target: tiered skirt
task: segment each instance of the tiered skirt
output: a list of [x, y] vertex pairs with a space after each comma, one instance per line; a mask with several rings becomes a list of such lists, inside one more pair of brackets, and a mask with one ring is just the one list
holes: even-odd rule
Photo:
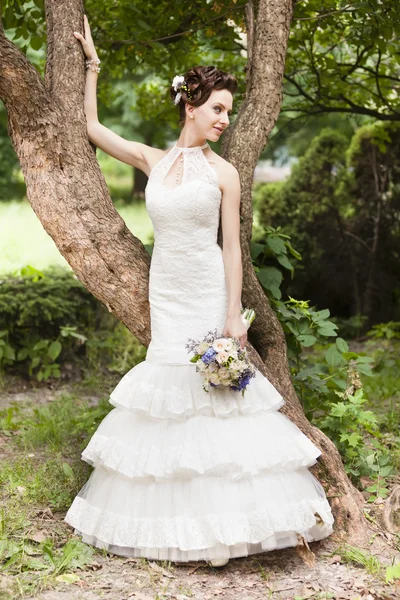
[[114, 409], [105, 417], [82, 454], [82, 458], [94, 467], [92, 474], [73, 502], [65, 518], [85, 542], [119, 555], [182, 562], [236, 557], [296, 545], [300, 534], [309, 542], [327, 537], [332, 531], [333, 517], [322, 487], [308, 469], [318, 458], [320, 451], [287, 417], [278, 411], [285, 401], [271, 383], [258, 371], [244, 394], [226, 389], [214, 389], [207, 393], [202, 388], [202, 378], [193, 365], [166, 365], [143, 361], [125, 375], [109, 397]]

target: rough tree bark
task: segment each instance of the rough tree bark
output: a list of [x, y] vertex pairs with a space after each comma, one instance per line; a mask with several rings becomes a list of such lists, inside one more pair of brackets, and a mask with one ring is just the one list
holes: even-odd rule
[[248, 56], [246, 96], [235, 122], [223, 144], [223, 154], [239, 171], [242, 189], [241, 204], [241, 241], [243, 260], [243, 305], [254, 307], [258, 316], [249, 332], [249, 339], [261, 360], [254, 354], [253, 359], [287, 401], [283, 410], [322, 451], [322, 456], [314, 470], [318, 478], [323, 481], [336, 518], [336, 531], [342, 533], [355, 542], [365, 540], [366, 525], [362, 512], [363, 499], [361, 494], [353, 487], [346, 474], [339, 454], [334, 444], [319, 430], [311, 425], [305, 416], [290, 378], [284, 332], [263, 291], [253, 268], [249, 246], [252, 230], [252, 184], [254, 171], [260, 154], [267, 144], [268, 137], [276, 122], [282, 101], [282, 85], [287, 45], [293, 8], [293, 0], [259, 0], [254, 3], [250, 0], [246, 8]]
[[[47, 36], [47, 62], [44, 82], [20, 51], [8, 40], [0, 28], [0, 96], [7, 109], [10, 135], [26, 180], [28, 199], [42, 224], [84, 285], [99, 299], [147, 346], [150, 338], [150, 324], [148, 300], [148, 270], [150, 260], [141, 242], [132, 235], [113, 206], [96, 158], [88, 142], [83, 107], [84, 74], [83, 57], [79, 44], [73, 37], [73, 31], [82, 29], [83, 0], [46, 0]], [[256, 308], [257, 318], [251, 329], [251, 357], [287, 400], [285, 412], [324, 453], [316, 474], [325, 484], [336, 518], [336, 532], [346, 532], [348, 539], [359, 539], [365, 530], [361, 509], [362, 497], [351, 485], [344, 471], [340, 457], [333, 443], [307, 421], [290, 380], [284, 333], [264, 294], [253, 269], [249, 249], [252, 221], [251, 186], [255, 166], [278, 116], [282, 99], [282, 83], [286, 51], [294, 0], [259, 0], [247, 5], [248, 41], [247, 95], [236, 121], [224, 143], [224, 156], [239, 169], [242, 187], [242, 225], [241, 238], [244, 273], [243, 304]]]

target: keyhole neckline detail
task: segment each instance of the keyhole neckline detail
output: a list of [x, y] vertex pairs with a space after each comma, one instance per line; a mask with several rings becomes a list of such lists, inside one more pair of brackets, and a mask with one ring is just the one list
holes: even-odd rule
[[194, 151], [207, 148], [210, 145], [206, 142], [205, 144], [199, 146], [185, 147], [178, 146], [176, 143], [174, 146], [174, 148], [178, 149], [178, 150], [187, 152], [190, 151]]

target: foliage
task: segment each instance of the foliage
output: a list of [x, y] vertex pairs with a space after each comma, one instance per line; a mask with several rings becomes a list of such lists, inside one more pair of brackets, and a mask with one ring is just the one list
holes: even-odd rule
[[12, 438], [13, 434], [18, 431], [16, 442], [22, 448], [33, 450], [47, 445], [52, 453], [60, 452], [72, 457], [71, 450], [75, 448], [76, 457], [79, 456], [80, 448], [87, 443], [101, 421], [112, 407], [106, 400], [102, 399], [94, 406], [90, 404], [88, 400], [82, 399], [75, 395], [61, 393], [51, 404], [33, 407], [29, 413], [16, 406], [12, 406], [0, 413], [0, 432], [8, 437]]
[[310, 296], [315, 304], [328, 306], [337, 315], [343, 317], [358, 315], [366, 318], [364, 330], [375, 322], [393, 318], [400, 311], [399, 292], [393, 294], [393, 289], [400, 289], [400, 283], [397, 266], [397, 248], [400, 240], [399, 217], [400, 209], [398, 151], [400, 129], [398, 125], [378, 124], [360, 128], [353, 137], [349, 146], [345, 137], [332, 130], [324, 130], [312, 142], [306, 152], [293, 167], [290, 177], [282, 183], [271, 186], [267, 184], [258, 187], [255, 193], [256, 208], [261, 226], [282, 227], [282, 233], [289, 235], [306, 262], [307, 268], [302, 270], [294, 282], [286, 285], [289, 295], [300, 297]]
[[[313, 363], [311, 348], [316, 345], [326, 344], [328, 338], [337, 336], [337, 326], [329, 318], [330, 313], [329, 309], [317, 310], [309, 305], [309, 301], [301, 301], [290, 297], [285, 301], [281, 300], [281, 292], [279, 288], [283, 280], [281, 269], [289, 269], [293, 278], [294, 267], [287, 257], [288, 250], [297, 261], [301, 260], [299, 253], [292, 247], [289, 236], [282, 234], [281, 230], [270, 227], [264, 229], [265, 239], [263, 245], [260, 238], [252, 244], [252, 254], [255, 268], [260, 282], [268, 296], [272, 307], [275, 311], [286, 336], [289, 362], [294, 384], [306, 414], [311, 414], [320, 407], [321, 403], [328, 403], [335, 398], [335, 392], [346, 390], [347, 374], [351, 360], [358, 372], [371, 376], [371, 371], [368, 365], [373, 359], [349, 351], [348, 343], [340, 336], [324, 350], [324, 360]], [[267, 257], [270, 263], [268, 267], [263, 266]]]
[[[369, 400], [365, 395], [360, 375], [369, 380], [374, 379], [371, 367], [377, 360], [362, 353], [350, 351], [348, 343], [338, 335], [338, 326], [329, 319], [329, 309], [319, 310], [310, 306], [308, 301], [300, 301], [290, 297], [284, 301], [279, 287], [283, 281], [282, 268], [294, 275], [294, 266], [286, 259], [289, 251], [297, 263], [302, 258], [292, 247], [289, 236], [282, 234], [281, 229], [264, 228], [265, 241], [261, 243], [259, 230], [257, 241], [252, 243], [252, 254], [258, 277], [283, 328], [287, 342], [289, 365], [294, 386], [307, 416], [334, 441], [343, 458], [346, 470], [356, 484], [360, 486], [363, 477], [369, 482], [363, 484], [369, 501], [373, 502], [378, 498], [385, 498], [388, 492], [387, 477], [393, 474], [396, 461], [393, 449], [399, 447], [400, 438], [395, 439], [382, 435], [382, 428], [391, 426], [390, 414], [382, 423], [376, 414], [364, 406]], [[383, 325], [375, 328], [376, 332], [385, 331], [386, 337], [391, 337], [393, 331], [390, 326], [385, 329]], [[327, 343], [331, 337], [336, 337], [335, 343]], [[268, 268], [267, 275], [262, 274], [264, 268]], [[381, 386], [380, 379], [375, 385]], [[266, 259], [270, 264], [265, 267]]]
[[364, 551], [359, 548], [346, 544], [344, 544], [335, 550], [335, 553], [340, 555], [342, 561], [362, 566], [367, 570], [367, 572], [373, 575], [379, 574], [384, 568], [384, 566], [376, 556], [366, 551]]
[[289, 259], [289, 254], [293, 256], [296, 260], [301, 260], [301, 255], [291, 246], [290, 237], [281, 231], [281, 227], [276, 228], [266, 226], [263, 231], [264, 242], [256, 241], [252, 241], [250, 246], [251, 254], [257, 276], [263, 288], [269, 291], [275, 299], [281, 299], [280, 286], [282, 282], [283, 278], [282, 272], [270, 263], [276, 259], [280, 265], [289, 271], [293, 277], [294, 271], [294, 267], [292, 263]]
[[79, 331], [97, 327], [106, 317], [106, 310], [84, 287], [70, 271], [52, 268], [46, 274], [31, 267], [26, 267], [17, 274], [3, 279], [0, 291], [0, 369], [21, 362], [30, 376], [34, 373], [39, 381], [61, 376], [57, 359], [66, 358], [86, 341], [86, 337]]
[[364, 568], [369, 574], [378, 576], [387, 583], [400, 579], [400, 565], [386, 566], [380, 561], [378, 557], [369, 552], [348, 544], [344, 544], [335, 549], [334, 553], [339, 555], [342, 561], [346, 563], [351, 563]]
[[4, 280], [0, 290], [0, 325], [6, 329], [0, 330], [0, 376], [5, 369], [12, 371], [16, 369], [30, 377], [34, 376], [39, 381], [61, 377], [61, 366], [67, 362], [75, 362], [90, 377], [106, 365], [108, 370], [123, 373], [145, 357], [145, 349], [131, 333], [92, 296], [76, 278], [72, 272], [62, 269], [50, 269], [44, 272], [28, 267], [21, 270], [20, 276], [10, 276]]
[[[65, 511], [88, 476], [89, 467], [80, 461], [80, 451], [111, 407], [102, 400], [98, 406], [91, 406], [89, 402], [65, 393], [47, 406], [31, 407], [12, 406], [0, 414], [0, 432], [9, 438], [10, 457], [3, 458], [0, 470], [0, 481], [2, 508], [0, 515], [0, 567], [3, 573], [14, 576], [19, 591], [29, 595], [57, 583], [72, 583], [80, 579], [73, 572], [92, 562], [95, 551], [76, 539], [67, 540], [65, 531], [61, 528], [59, 519], [53, 518], [52, 511]], [[41, 513], [45, 519], [46, 526], [34, 525]]]
[[[356, 6], [350, 6], [343, 0], [312, 1], [295, 3], [286, 59], [284, 112], [318, 114], [325, 111], [362, 113], [375, 118], [397, 118], [398, 99], [393, 90], [397, 82], [397, 41], [400, 29], [399, 15], [395, 5], [382, 4], [377, 0], [360, 0]], [[170, 81], [175, 72], [182, 71], [182, 64], [199, 64], [198, 57], [212, 49], [215, 53], [215, 60], [226, 64], [235, 60], [241, 71], [244, 65], [243, 51], [245, 46], [239, 34], [245, 30], [244, 15], [245, 1], [187, 2], [184, 6], [178, 1], [150, 4], [142, 0], [133, 4], [125, 0], [116, 4], [110, 0], [104, 0], [100, 3], [90, 0], [84, 5], [92, 26], [95, 41], [105, 66], [104, 72], [115, 80], [129, 73], [149, 73], [154, 70], [163, 81]], [[4, 27], [10, 37], [25, 53], [30, 51], [39, 68], [44, 68], [36, 54], [44, 47], [45, 39], [43, 0], [26, 1], [4, 0], [3, 16]]]
[[376, 119], [399, 119], [399, 99], [395, 89], [399, 84], [398, 69], [398, 39], [400, 32], [400, 19], [396, 4], [382, 3], [378, 0], [361, 0], [354, 6], [343, 0], [312, 0], [296, 3], [289, 41], [285, 72], [286, 89], [286, 100], [283, 110], [291, 113], [320, 114], [324, 112], [339, 112], [360, 113]]

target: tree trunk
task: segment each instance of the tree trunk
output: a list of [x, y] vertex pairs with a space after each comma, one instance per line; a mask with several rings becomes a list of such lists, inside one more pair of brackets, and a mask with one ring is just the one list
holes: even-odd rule
[[[9, 132], [26, 180], [28, 198], [37, 216], [81, 281], [98, 298], [147, 346], [150, 339], [150, 324], [148, 300], [148, 272], [150, 260], [141, 242], [131, 234], [113, 206], [103, 177], [87, 138], [85, 117], [83, 112], [84, 62], [79, 42], [73, 40], [73, 30], [82, 30], [83, 0], [46, 1], [48, 55], [44, 82], [19, 50], [0, 32], [0, 97], [6, 105], [9, 121]], [[324, 483], [335, 514], [337, 532], [347, 531], [347, 539], [356, 539], [364, 530], [361, 509], [362, 496], [351, 485], [346, 475], [339, 455], [333, 443], [307, 421], [290, 380], [285, 339], [280, 323], [271, 308], [254, 272], [249, 249], [252, 226], [251, 188], [255, 166], [278, 116], [282, 99], [282, 84], [287, 44], [292, 13], [292, 0], [260, 0], [254, 5], [249, 1], [246, 12], [249, 34], [249, 56], [247, 74], [247, 94], [236, 121], [224, 141], [224, 155], [239, 170], [242, 187], [241, 214], [242, 218], [241, 239], [244, 275], [243, 304], [255, 308], [258, 316], [250, 331], [251, 357], [286, 399], [284, 411], [323, 452], [322, 459], [315, 471]]]
[[50, 0], [46, 4], [47, 38], [48, 55], [44, 82], [22, 53], [5, 36], [0, 29], [0, 97], [7, 108], [9, 132], [25, 178], [28, 199], [45, 229], [84, 285], [98, 298], [145, 344], [149, 343], [148, 273], [150, 258], [142, 243], [132, 235], [113, 206], [105, 181], [87, 137], [85, 116], [83, 110], [84, 86], [84, 62], [79, 42], [73, 40], [72, 31], [83, 29], [83, 8], [81, 0], [70, 0], [62, 3]]
[[259, 156], [267, 143], [268, 137], [277, 120], [282, 100], [282, 85], [287, 45], [293, 8], [291, 0], [259, 0], [254, 4], [250, 1], [247, 6], [246, 17], [248, 36], [248, 60], [246, 98], [240, 109], [238, 116], [223, 144], [223, 154], [239, 171], [242, 191], [241, 198], [241, 239], [243, 262], [243, 305], [253, 307], [258, 315], [249, 332], [249, 339], [261, 360], [252, 352], [253, 360], [286, 399], [286, 404], [282, 410], [322, 451], [322, 455], [314, 469], [315, 473], [324, 484], [336, 519], [336, 530], [355, 542], [366, 538], [366, 523], [362, 513], [363, 496], [352, 485], [345, 472], [341, 458], [334, 444], [320, 431], [311, 425], [305, 416], [292, 384], [289, 370], [284, 332], [264, 293], [253, 268], [249, 244], [252, 232], [252, 187], [253, 175]]

